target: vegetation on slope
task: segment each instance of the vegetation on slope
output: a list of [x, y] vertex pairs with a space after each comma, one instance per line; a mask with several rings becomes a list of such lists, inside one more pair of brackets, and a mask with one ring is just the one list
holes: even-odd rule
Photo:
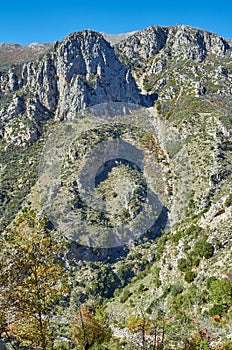
[[[151, 28], [142, 33], [138, 32], [118, 44], [116, 48], [120, 59], [132, 68], [134, 77], [144, 93], [159, 95], [154, 107], [152, 118], [157, 129], [154, 133], [144, 129], [147, 124], [127, 128], [119, 123], [113, 126], [108, 124], [81, 130], [63, 160], [61, 186], [70, 196], [72, 212], [81, 213], [83, 221], [98, 229], [115, 227], [118, 223], [128, 225], [142, 208], [147, 190], [144, 172], [119, 159], [106, 164], [104, 171], [99, 171], [94, 191], [103, 199], [107, 209], [101, 216], [84, 205], [78, 192], [79, 166], [89, 151], [104, 140], [113, 140], [119, 136], [132, 145], [140, 146], [144, 150], [145, 160], [159, 167], [159, 176], [153, 172], [153, 181], [163, 194], [162, 200], [163, 208], [156, 225], [138, 239], [121, 247], [105, 248], [87, 247], [75, 242], [68, 242], [62, 238], [66, 233], [55, 229], [49, 221], [45, 220], [38, 199], [38, 190], [34, 185], [37, 179], [37, 168], [45, 136], [62, 123], [57, 120], [48, 122], [48, 115], [43, 115], [40, 131], [35, 139], [25, 143], [18, 143], [17, 138], [34, 130], [35, 124], [24, 114], [19, 114], [10, 122], [4, 119], [4, 128], [12, 124], [11, 145], [5, 137], [0, 140], [1, 186], [1, 222], [2, 226], [0, 260], [0, 335], [9, 349], [103, 349], [203, 349], [226, 350], [232, 349], [232, 283], [231, 270], [232, 204], [231, 183], [232, 179], [231, 112], [231, 49], [222, 38], [183, 26], [170, 28]], [[1, 112], [4, 118], [5, 107], [15, 108], [11, 103], [14, 93], [5, 91], [8, 81], [1, 92]], [[23, 121], [23, 129], [17, 136], [19, 123], [14, 123], [18, 117]], [[133, 194], [128, 202], [123, 195], [128, 191]], [[174, 143], [168, 139], [172, 133], [178, 135]], [[72, 100], [67, 102], [78, 110], [77, 101]], [[98, 75], [92, 87], [93, 97], [95, 83], [101, 85]], [[149, 47], [147, 43], [155, 32], [155, 39]], [[76, 75], [70, 85], [82, 79]], [[208, 46], [207, 50], [202, 46], [203, 38]], [[133, 46], [139, 40], [145, 44]], [[82, 124], [88, 125], [89, 121], [87, 117]], [[27, 97], [36, 92], [32, 88]], [[148, 168], [150, 176], [153, 168]], [[50, 117], [57, 112], [53, 110]]]

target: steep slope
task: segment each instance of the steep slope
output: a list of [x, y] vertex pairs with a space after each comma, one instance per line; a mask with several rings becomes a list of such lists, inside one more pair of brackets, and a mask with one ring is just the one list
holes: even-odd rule
[[[174, 175], [173, 182], [174, 206], [169, 208], [169, 216], [176, 218], [179, 196], [186, 200], [177, 187], [189, 188], [188, 204], [179, 220], [157, 240], [157, 244], [151, 243], [150, 250], [155, 252], [154, 262], [148, 266], [145, 272], [141, 273], [124, 289], [115, 292], [115, 296], [107, 307], [112, 318], [115, 334], [120, 337], [127, 336], [128, 343], [140, 348], [144, 342], [148, 345], [157, 347], [165, 328], [167, 348], [197, 348], [197, 341], [205, 342], [205, 346], [213, 349], [220, 345], [224, 349], [231, 338], [231, 269], [232, 199], [231, 188], [232, 162], [231, 129], [232, 125], [231, 72], [231, 44], [217, 35], [184, 26], [163, 28], [151, 27], [132, 36], [117, 45], [117, 51], [122, 61], [130, 65], [138, 85], [149, 93], [158, 93], [158, 100], [156, 104], [155, 122], [165, 121], [170, 129], [178, 130], [180, 139], [184, 142], [191, 165], [191, 172], [178, 184], [180, 174], [172, 159], [174, 150], [169, 148], [165, 133], [159, 134], [162, 145], [170, 157], [170, 168]], [[224, 322], [224, 326], [215, 324], [215, 319]], [[148, 328], [143, 334], [142, 323]], [[223, 285], [228, 287], [228, 293], [223, 291]], [[154, 334], [150, 332], [150, 327], [154, 327]]]
[[[139, 349], [144, 339], [140, 339], [142, 319], [157, 322], [160, 340], [164, 323], [168, 346], [172, 343], [172, 348], [187, 348], [183, 341], [192, 338], [204, 328], [212, 333], [212, 348], [231, 338], [231, 297], [232, 293], [231, 272], [232, 202], [231, 186], [232, 178], [232, 90], [232, 43], [215, 34], [185, 26], [169, 27], [151, 27], [131, 34], [111, 47], [109, 42], [112, 38], [90, 31], [70, 34], [62, 42], [57, 42], [50, 52], [30, 62], [13, 66], [0, 72], [0, 116], [1, 124], [0, 155], [2, 184], [1, 195], [1, 218], [3, 230], [25, 204], [41, 211], [35, 184], [38, 178], [38, 165], [46, 137], [68, 120], [82, 120], [75, 131], [76, 139], [68, 145], [62, 165], [62, 185], [64, 193], [72, 198], [72, 212], [79, 213], [83, 220], [95, 229], [104, 230], [118, 224], [132, 222], [141, 209], [147, 195], [144, 180], [151, 179], [162, 194], [160, 201], [163, 206], [159, 218], [150, 230], [126, 246], [101, 249], [82, 246], [76, 242], [70, 242], [69, 264], [73, 279], [69, 313], [86, 300], [91, 306], [111, 297], [105, 308], [111, 316], [111, 325], [117, 338], [127, 337], [127, 341]], [[143, 171], [118, 158], [99, 169], [97, 189], [110, 210], [107, 216], [85, 207], [80, 196], [80, 181], [78, 173], [82, 160], [102, 142], [113, 141], [120, 136], [131, 147], [139, 147], [150, 166]], [[117, 118], [117, 111], [120, 117], [127, 115], [127, 125], [122, 123], [120, 118], [113, 123], [106, 118], [106, 113]], [[127, 199], [127, 190], [134, 195], [133, 204]], [[149, 325], [147, 342], [154, 340]], [[219, 324], [210, 323], [216, 314]], [[225, 296], [221, 299], [215, 295], [214, 290]], [[94, 122], [99, 116], [103, 117], [99, 125]], [[96, 119], [89, 118], [94, 109]], [[78, 112], [83, 109], [87, 111], [80, 116]], [[223, 284], [227, 285], [227, 292], [223, 292]], [[123, 203], [121, 210], [117, 211], [119, 203]], [[122, 342], [119, 346], [126, 348], [126, 342]], [[96, 111], [93, 106], [100, 104]], [[135, 108], [132, 104], [141, 105]]]
[[[1, 164], [3, 182], [2, 187], [2, 220], [5, 220], [3, 212], [7, 212], [10, 217], [16, 213], [19, 207], [9, 211], [9, 207], [14, 206], [20, 196], [21, 200], [28, 191], [35, 175], [29, 177], [28, 186], [26, 186], [24, 177], [12, 171], [12, 165], [8, 161], [11, 152], [13, 159], [16, 155], [20, 158], [32, 148], [39, 148], [34, 157], [38, 156], [42, 146], [39, 137], [43, 135], [43, 129], [48, 120], [54, 120], [72, 119], [81, 108], [99, 103], [120, 101], [137, 103], [141, 103], [141, 96], [129, 68], [124, 66], [118, 59], [109, 43], [105, 41], [101, 34], [89, 31], [71, 34], [61, 42], [55, 45], [54, 50], [35, 60], [21, 65], [13, 66], [6, 71], [0, 72], [0, 100], [1, 106], [0, 110], [1, 160]], [[26, 165], [27, 161], [23, 160], [24, 164], [18, 170], [20, 174], [28, 171]], [[19, 189], [13, 178], [23, 182], [24, 189]], [[16, 150], [15, 146], [22, 147], [20, 151]], [[33, 160], [28, 161], [34, 164]]]
[[[212, 33], [207, 32], [184, 26], [176, 27], [150, 27], [143, 31], [136, 33], [117, 45], [117, 51], [121, 59], [130, 65], [134, 76], [139, 86], [149, 93], [157, 93], [158, 99], [156, 109], [161, 120], [165, 120], [169, 125], [177, 128], [180, 137], [186, 145], [190, 161], [191, 159], [193, 178], [188, 182], [193, 182], [192, 192], [193, 200], [198, 197], [195, 210], [204, 209], [205, 204], [224, 180], [231, 175], [231, 148], [230, 144], [231, 132], [231, 87], [232, 73], [230, 69], [232, 55], [229, 43], [224, 39]], [[165, 139], [163, 143], [165, 148]]]
[[134, 68], [134, 73], [141, 86], [149, 92], [157, 92], [161, 99], [180, 98], [184, 88], [184, 96], [188, 93], [197, 96], [207, 94], [216, 94], [218, 95], [231, 94], [231, 50], [230, 43], [218, 35], [186, 26], [176, 26], [174, 27], [150, 27], [143, 31], [138, 32], [117, 45], [117, 51], [122, 60]]

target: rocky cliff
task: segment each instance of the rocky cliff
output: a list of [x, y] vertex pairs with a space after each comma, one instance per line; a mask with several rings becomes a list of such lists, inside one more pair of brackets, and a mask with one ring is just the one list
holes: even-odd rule
[[[16, 65], [0, 73], [1, 125], [1, 133], [8, 143], [15, 139], [13, 135], [13, 127], [21, 120], [20, 128], [25, 124], [25, 120], [32, 120], [34, 125], [31, 138], [29, 128], [25, 140], [35, 140], [35, 135], [40, 133], [40, 121], [54, 117], [60, 120], [73, 118], [78, 110], [84, 107], [104, 102], [131, 102], [137, 104], [151, 104], [158, 95], [160, 100], [180, 98], [182, 91], [197, 95], [216, 93], [218, 95], [230, 94], [232, 73], [230, 44], [222, 38], [214, 34], [184, 26], [175, 27], [150, 27], [121, 38], [120, 42], [116, 44], [115, 49], [104, 39], [103, 35], [95, 32], [87, 31], [70, 34], [63, 41], [52, 46], [40, 45], [29, 46], [33, 52], [24, 61], [30, 57], [33, 61]], [[1, 50], [5, 53], [10, 52], [13, 56], [19, 48], [14, 45], [1, 44]], [[36, 57], [34, 51], [39, 48], [40, 57]], [[151, 99], [146, 99], [140, 94], [149, 95]], [[0, 59], [4, 59], [0, 51]]]
[[219, 95], [231, 94], [231, 47], [230, 43], [218, 35], [186, 26], [176, 26], [174, 27], [150, 27], [143, 31], [135, 33], [134, 35], [116, 45], [116, 49], [123, 62], [129, 64], [134, 70], [135, 78], [145, 90], [158, 93], [160, 98], [176, 98], [181, 94], [183, 89], [190, 94], [196, 93], [196, 95], [216, 93]]
[[84, 107], [104, 102], [132, 102], [137, 104], [141, 103], [141, 97], [135, 81], [131, 74], [131, 70], [120, 62], [114, 50], [101, 34], [89, 31], [71, 34], [61, 42], [56, 44], [53, 50], [42, 57], [21, 65], [15, 66], [4, 72], [0, 72], [0, 90], [1, 106], [0, 115], [1, 119], [2, 135], [8, 142], [15, 142], [13, 127], [25, 128], [25, 122], [31, 120], [34, 124], [34, 129], [28, 128], [25, 140], [34, 141], [36, 132], [39, 134], [40, 122], [54, 116], [58, 120], [74, 118], [77, 111]]
[[[75, 131], [75, 142], [69, 144], [62, 165], [62, 193], [71, 197], [72, 210], [82, 218], [82, 222], [105, 232], [115, 225], [131, 223], [143, 207], [147, 194], [147, 187], [143, 180], [149, 178], [163, 194], [159, 221], [137, 240], [117, 249], [89, 249], [74, 242], [70, 243], [69, 258], [75, 282], [70, 299], [74, 306], [88, 299], [89, 303], [115, 296], [108, 304], [107, 309], [113, 316], [115, 334], [124, 334], [130, 314], [150, 320], [156, 316], [157, 304], [162, 315], [171, 322], [184, 321], [192, 329], [192, 322], [203, 314], [207, 317], [219, 314], [220, 326], [228, 334], [231, 324], [231, 285], [226, 303], [215, 296], [213, 291], [224, 283], [231, 284], [232, 202], [231, 186], [232, 178], [232, 97], [232, 43], [213, 33], [186, 26], [150, 27], [144, 30], [116, 37], [89, 31], [73, 33], [53, 45], [41, 47], [39, 55], [27, 51], [24, 57], [22, 49], [19, 63], [2, 67], [0, 74], [0, 170], [2, 180], [0, 196], [2, 229], [6, 228], [23, 206], [30, 206], [41, 213], [36, 184], [41, 153], [46, 137], [70, 120], [78, 118], [80, 110], [102, 103], [124, 102], [144, 106], [138, 119], [136, 113], [129, 115], [127, 126], [118, 123], [99, 126], [86, 117]], [[95, 150], [94, 146], [104, 140], [114, 140], [117, 135], [123, 138], [130, 150], [140, 146], [144, 152], [141, 160], [150, 164], [145, 170], [117, 159], [99, 167], [97, 195], [101, 195], [109, 209], [108, 213], [100, 213], [85, 207], [79, 193], [79, 167], [83, 159], [87, 159], [87, 151]], [[9, 53], [20, 48], [0, 44], [0, 58]], [[121, 108], [129, 109], [122, 103]]]

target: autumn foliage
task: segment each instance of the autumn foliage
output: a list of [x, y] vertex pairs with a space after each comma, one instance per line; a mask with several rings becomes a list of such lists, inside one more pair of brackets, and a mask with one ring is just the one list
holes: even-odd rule
[[15, 220], [13, 225], [9, 228], [1, 238], [2, 248], [0, 254], [0, 303], [2, 312], [1, 317], [1, 330], [17, 339], [20, 344], [26, 346], [31, 346], [36, 349], [49, 349], [52, 342], [51, 320], [56, 311], [56, 305], [60, 298], [68, 293], [67, 274], [63, 265], [62, 255], [64, 254], [64, 245], [56, 240], [53, 232], [47, 230], [47, 221], [43, 219], [38, 220], [33, 212], [26, 210]]

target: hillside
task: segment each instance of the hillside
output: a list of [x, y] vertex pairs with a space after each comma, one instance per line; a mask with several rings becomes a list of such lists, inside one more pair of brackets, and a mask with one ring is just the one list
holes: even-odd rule
[[30, 61], [35, 59], [43, 55], [47, 52], [48, 52], [53, 49], [54, 44], [52, 43], [32, 43], [28, 45], [23, 46], [18, 44], [9, 43], [5, 43], [3, 42], [1, 43], [0, 44], [0, 57], [1, 67], [0, 65], [1, 70], [6, 70], [13, 64], [18, 64]]
[[0, 44], [0, 167], [1, 176], [0, 207], [1, 242], [5, 251], [5, 236], [25, 210], [34, 210], [38, 217], [47, 217], [51, 231], [64, 238], [68, 247], [64, 258], [69, 277], [70, 292], [60, 304], [59, 315], [49, 316], [56, 324], [56, 349], [80, 349], [69, 333], [69, 318], [82, 307], [98, 310], [99, 304], [113, 335], [102, 345], [90, 345], [94, 349], [232, 349], [232, 280], [231, 276], [232, 260], [232, 194], [231, 190], [232, 174], [232, 42], [212, 33], [183, 25], [170, 27], [150, 27], [144, 30], [117, 36], [112, 36], [88, 30], [71, 34], [56, 44], [35, 44], [24, 47], [14, 44]]

